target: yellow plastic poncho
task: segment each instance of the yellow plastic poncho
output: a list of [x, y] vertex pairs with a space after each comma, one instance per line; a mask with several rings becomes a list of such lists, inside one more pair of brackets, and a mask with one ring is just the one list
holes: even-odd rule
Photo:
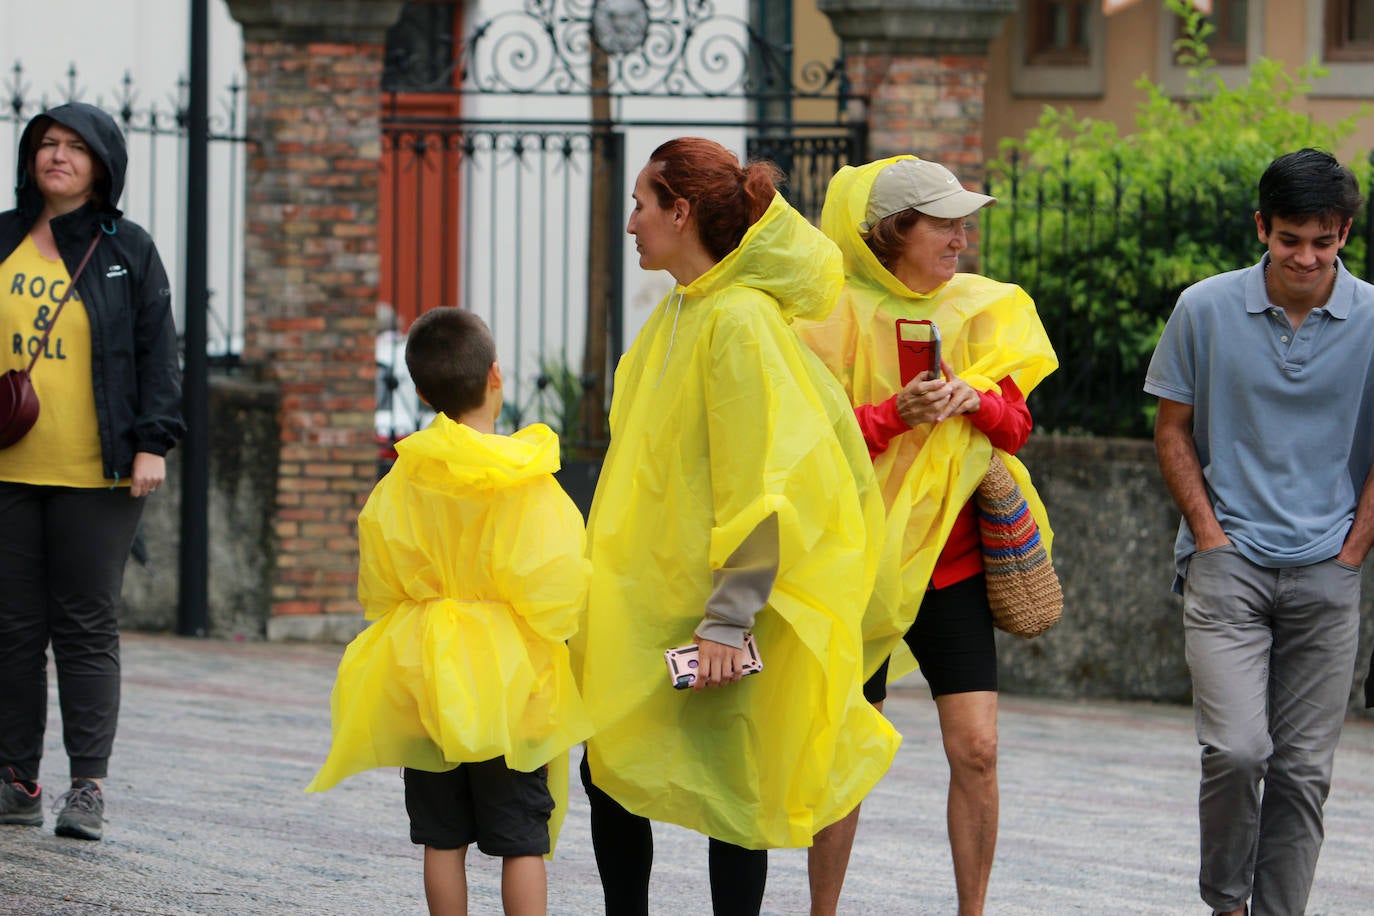
[[[880, 404], [901, 389], [894, 324], [897, 318], [933, 319], [942, 334], [942, 355], [957, 375], [979, 391], [998, 391], [998, 382], [1009, 375], [1027, 396], [1059, 364], [1030, 297], [1021, 288], [973, 274], [959, 274], [929, 294], [914, 294], [880, 263], [859, 234], [873, 180], [884, 167], [907, 156], [889, 158], [858, 167], [844, 167], [831, 179], [823, 209], [821, 228], [843, 251], [846, 284], [838, 305], [824, 322], [798, 324], [799, 333], [841, 382], [854, 406]], [[902, 633], [911, 626], [937, 560], [958, 515], [985, 474], [993, 448], [987, 438], [966, 419], [956, 418], [937, 424], [925, 424], [895, 438], [873, 464], [889, 511], [888, 538], [900, 542]], [[1035, 516], [1048, 552], [1053, 538], [1045, 508], [1019, 459], [1002, 454]], [[895, 651], [890, 678], [895, 680], [915, 669], [915, 662], [899, 635], [886, 637], [888, 651]]]
[[359, 596], [371, 624], [345, 649], [332, 695], [333, 741], [328, 758], [306, 791], [322, 791], [367, 768], [404, 766], [436, 772], [504, 755], [510, 768], [530, 773], [547, 763], [556, 809], [550, 824], [551, 847], [566, 810], [569, 748], [588, 737], [592, 726], [574, 682], [565, 641], [573, 634], [584, 602], [589, 575], [582, 515], [550, 475], [559, 468], [558, 437], [541, 423], [507, 436], [483, 434], [439, 414], [428, 428], [398, 442], [398, 461], [372, 492], [358, 520], [360, 549]]
[[[677, 286], [660, 304], [617, 367], [611, 418], [612, 438], [589, 521], [589, 553], [593, 567], [586, 621], [573, 641], [575, 670], [597, 728], [587, 748], [594, 782], [630, 811], [749, 848], [807, 847], [818, 830], [846, 815], [887, 771], [901, 738], [861, 696], [861, 619], [877, 570], [884, 513], [874, 480], [866, 491], [855, 483], [868, 457], [842, 390], [788, 326], [793, 316], [828, 312], [842, 283], [839, 254], [831, 243], [778, 196], [733, 252], [688, 287]], [[764, 670], [729, 686], [698, 692], [671, 688], [663, 651], [691, 642], [713, 588], [712, 574], [771, 515], [777, 517], [779, 564], [772, 594], [753, 624]]]

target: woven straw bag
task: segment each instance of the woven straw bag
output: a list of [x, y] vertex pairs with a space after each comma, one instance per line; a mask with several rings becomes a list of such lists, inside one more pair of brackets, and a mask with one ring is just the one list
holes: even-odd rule
[[1023, 495], [1000, 456], [994, 453], [987, 474], [976, 490], [975, 501], [981, 539], [987, 591], [995, 625], [1004, 631], [1027, 638], [1041, 634], [1061, 618], [1063, 603], [1062, 588], [1040, 536], [1038, 526]]

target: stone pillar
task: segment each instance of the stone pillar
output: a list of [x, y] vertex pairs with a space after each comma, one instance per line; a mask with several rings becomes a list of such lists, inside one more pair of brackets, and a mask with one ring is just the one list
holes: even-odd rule
[[229, 12], [243, 25], [248, 101], [246, 132], [250, 139], [246, 185], [244, 359], [279, 389], [281, 449], [278, 465], [269, 638], [311, 637], [337, 628], [337, 613], [356, 621], [357, 514], [377, 477], [377, 452], [373, 434], [378, 253], [377, 247], [380, 91], [385, 31], [399, 16], [402, 0], [228, 0]]
[[818, 9], [827, 14], [841, 42], [852, 93], [866, 98], [871, 157], [875, 159], [909, 152], [948, 165], [967, 185], [980, 186], [983, 178], [983, 119], [988, 43], [998, 35], [1017, 5], [1016, 0], [818, 0]]

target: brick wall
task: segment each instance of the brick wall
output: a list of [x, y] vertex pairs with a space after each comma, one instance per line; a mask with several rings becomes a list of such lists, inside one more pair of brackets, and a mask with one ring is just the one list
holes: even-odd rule
[[356, 516], [376, 478], [376, 447], [373, 439], [375, 310], [378, 278], [377, 231], [381, 44], [247, 41], [244, 48], [248, 74], [250, 157], [246, 196], [245, 301], [245, 361], [260, 367], [264, 380], [276, 383], [280, 394], [281, 447], [274, 528], [276, 564], [270, 598], [272, 615], [358, 612], [355, 595], [357, 567]]
[[856, 54], [846, 58], [847, 73], [854, 92], [869, 97], [870, 154], [876, 159], [908, 152], [941, 162], [954, 170], [967, 185], [983, 181], [982, 133], [987, 62], [985, 57], [875, 54]]
[[[981, 191], [985, 173], [983, 155], [983, 119], [987, 61], [984, 55], [939, 55], [882, 52], [847, 54], [846, 71], [854, 93], [868, 98], [870, 156], [875, 159], [907, 153], [940, 162], [950, 168], [966, 186]], [[975, 272], [979, 269], [979, 240], [976, 232], [969, 237], [969, 246], [960, 254], [960, 270]]]

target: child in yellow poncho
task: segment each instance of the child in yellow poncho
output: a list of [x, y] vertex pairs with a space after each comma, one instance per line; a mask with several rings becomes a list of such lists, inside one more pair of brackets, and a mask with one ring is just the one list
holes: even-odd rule
[[347, 647], [333, 691], [333, 746], [308, 791], [326, 790], [345, 777], [372, 767], [403, 766], [412, 842], [423, 845], [426, 895], [432, 912], [466, 911], [465, 853], [469, 843], [502, 860], [506, 911], [542, 911], [547, 897], [543, 855], [551, 853], [567, 803], [567, 750], [590, 735], [591, 725], [572, 677], [565, 641], [573, 634], [589, 581], [582, 516], [551, 476], [559, 467], [557, 437], [539, 424], [507, 437], [493, 433], [501, 402], [501, 378], [490, 331], [480, 318], [458, 308], [438, 308], [418, 318], [409, 335], [405, 360], [419, 392], [440, 413], [429, 428], [398, 442], [398, 462], [372, 493], [359, 519], [360, 558], [359, 597], [372, 624]]

